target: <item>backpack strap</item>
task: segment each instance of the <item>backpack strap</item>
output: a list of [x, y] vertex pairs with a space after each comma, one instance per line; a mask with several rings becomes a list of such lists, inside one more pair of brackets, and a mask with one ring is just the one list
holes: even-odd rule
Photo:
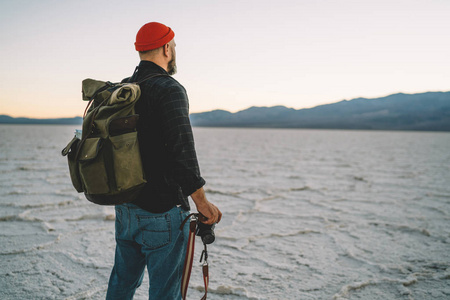
[[162, 74], [152, 73], [154, 74], [149, 74], [149, 75], [140, 80], [135, 82], [135, 83], [140, 84], [150, 79], [155, 77], [168, 76], [170, 77], [170, 75]]
[[134, 71], [132, 76], [128, 78], [123, 82], [130, 83], [135, 83], [140, 84], [149, 79], [153, 78], [154, 77], [165, 76], [169, 76], [171, 75], [156, 73], [152, 73], [142, 79], [138, 81], [132, 81], [131, 79], [135, 78], [139, 69], [139, 66], [136, 66], [135, 71]]

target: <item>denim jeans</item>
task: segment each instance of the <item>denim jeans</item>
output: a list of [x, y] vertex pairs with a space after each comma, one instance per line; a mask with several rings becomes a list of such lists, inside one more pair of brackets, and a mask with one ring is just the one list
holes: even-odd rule
[[167, 212], [159, 214], [151, 213], [133, 204], [116, 205], [116, 242], [115, 263], [110, 277], [106, 299], [132, 299], [136, 290], [141, 284], [143, 279], [145, 266], [147, 266], [149, 278], [149, 299], [166, 299], [170, 300], [181, 299], [181, 279], [187, 246], [189, 227], [188, 221], [182, 231], [178, 228], [189, 213], [180, 207], [175, 207]]

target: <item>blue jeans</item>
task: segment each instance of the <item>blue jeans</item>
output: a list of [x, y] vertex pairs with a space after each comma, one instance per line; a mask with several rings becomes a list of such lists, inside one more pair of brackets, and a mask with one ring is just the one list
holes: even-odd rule
[[136, 290], [141, 284], [143, 279], [145, 266], [147, 266], [149, 278], [149, 299], [181, 299], [181, 279], [185, 258], [189, 229], [188, 221], [181, 232], [180, 228], [182, 222], [189, 213], [180, 207], [175, 207], [167, 212], [159, 214], [150, 213], [133, 204], [116, 205], [116, 242], [115, 263], [110, 277], [106, 299], [132, 299]]

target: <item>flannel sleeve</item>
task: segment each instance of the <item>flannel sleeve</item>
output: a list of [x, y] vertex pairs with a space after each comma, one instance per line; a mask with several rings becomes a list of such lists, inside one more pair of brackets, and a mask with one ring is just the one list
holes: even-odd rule
[[186, 92], [182, 86], [171, 86], [161, 99], [161, 111], [164, 145], [168, 153], [174, 180], [181, 188], [184, 195], [188, 196], [204, 185], [205, 181], [201, 176], [196, 154], [193, 135], [189, 117], [189, 106]]

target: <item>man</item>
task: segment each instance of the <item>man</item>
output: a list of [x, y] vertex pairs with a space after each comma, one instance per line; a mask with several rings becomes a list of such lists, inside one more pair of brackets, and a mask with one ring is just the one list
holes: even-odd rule
[[152, 74], [166, 75], [151, 78], [141, 84], [141, 96], [136, 105], [136, 113], [139, 114], [138, 137], [144, 170], [148, 181], [143, 191], [133, 203], [116, 206], [116, 244], [115, 263], [110, 277], [106, 299], [132, 299], [136, 289], [141, 284], [146, 265], [149, 273], [149, 299], [181, 299], [181, 280], [188, 237], [188, 223], [182, 232], [179, 228], [182, 222], [189, 215], [188, 195], [192, 198], [198, 211], [206, 218], [201, 221], [207, 224], [219, 223], [222, 214], [219, 209], [207, 200], [202, 186], [206, 183], [200, 175], [188, 112], [188, 99], [184, 87], [170, 76], [176, 73], [176, 58], [174, 32], [168, 27], [160, 23], [152, 22], [143, 26], [137, 33], [135, 47], [139, 54], [141, 61], [131, 78], [125, 79], [129, 82], [136, 82]]

